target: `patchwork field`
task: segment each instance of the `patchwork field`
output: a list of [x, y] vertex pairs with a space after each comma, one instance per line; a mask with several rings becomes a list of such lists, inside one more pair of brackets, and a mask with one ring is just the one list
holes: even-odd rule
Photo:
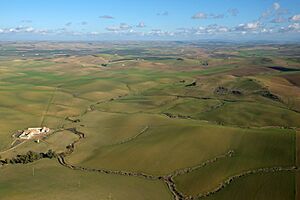
[[[151, 43], [104, 44], [68, 43], [63, 44], [39, 42], [41, 43], [2, 43], [0, 61], [0, 187], [1, 199], [174, 199], [296, 199], [299, 195], [299, 163], [300, 91], [299, 84], [300, 70], [298, 47], [285, 45], [284, 52], [274, 50], [281, 45], [266, 45], [256, 46], [228, 44], [228, 49], [217, 44], [171, 43], [160, 44], [155, 42]], [[27, 128], [44, 126], [50, 128], [50, 133], [37, 139], [19, 140], [14, 134]], [[57, 55], [58, 50], [64, 54]], [[41, 52], [38, 57], [35, 52]]]

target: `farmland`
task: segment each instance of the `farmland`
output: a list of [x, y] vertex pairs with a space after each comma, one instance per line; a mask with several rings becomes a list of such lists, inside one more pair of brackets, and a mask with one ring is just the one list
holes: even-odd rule
[[[1, 42], [0, 47], [0, 190], [1, 199], [15, 200], [20, 199], [184, 199], [242, 199], [246, 193], [247, 199], [296, 199], [299, 192], [299, 163], [300, 93], [299, 80], [300, 76], [299, 45], [261, 44], [254, 45], [229, 43], [225, 45], [216, 43], [189, 42], [181, 43], [177, 42], [63, 43], [47, 42], [23, 43]], [[40, 141], [30, 140], [11, 146], [15, 139], [11, 136], [19, 130], [44, 126], [49, 127], [52, 132]], [[45, 155], [50, 149], [53, 155], [27, 158], [28, 152]]]

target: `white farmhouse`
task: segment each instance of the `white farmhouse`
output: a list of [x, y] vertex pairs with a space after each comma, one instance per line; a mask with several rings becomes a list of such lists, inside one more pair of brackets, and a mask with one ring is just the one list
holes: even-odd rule
[[23, 131], [19, 137], [21, 139], [31, 139], [33, 137], [38, 136], [42, 134], [46, 134], [49, 133], [50, 129], [46, 127], [40, 127], [36, 128], [28, 128], [28, 129]]

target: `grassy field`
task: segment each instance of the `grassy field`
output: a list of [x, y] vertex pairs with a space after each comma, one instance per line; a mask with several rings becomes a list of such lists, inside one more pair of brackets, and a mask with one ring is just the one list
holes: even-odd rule
[[[104, 120], [97, 121], [97, 124], [106, 124], [105, 129], [96, 128], [97, 132], [87, 129], [80, 129], [91, 134], [90, 139], [88, 137], [76, 151], [83, 152], [87, 156], [83, 161], [79, 162], [82, 165], [95, 168], [122, 169], [130, 171], [140, 171], [149, 173], [162, 175], [174, 171], [178, 169], [196, 165], [210, 158], [226, 152], [230, 149], [230, 143], [239, 130], [231, 128], [216, 127], [208, 124], [185, 120], [173, 120], [167, 119], [161, 116], [143, 115], [132, 115], [109, 114], [109, 118]], [[149, 126], [148, 131], [134, 140], [121, 144], [117, 143], [123, 140], [119, 140], [107, 144], [101, 145], [105, 140], [105, 138], [115, 136], [119, 133], [127, 132], [136, 135], [147, 126]], [[105, 134], [103, 139], [92, 147], [90, 144], [96, 142], [92, 133], [99, 135]], [[69, 158], [72, 163], [77, 161], [78, 155], [75, 153]], [[119, 124], [123, 124], [122, 128], [114, 126], [115, 121]], [[136, 130], [132, 130], [135, 124], [140, 126]], [[90, 151], [94, 153], [88, 157]], [[91, 118], [95, 118], [94, 112]], [[128, 127], [128, 123], [133, 125]], [[217, 149], [212, 144], [217, 145]], [[102, 118], [106, 114], [102, 114]]]
[[70, 170], [61, 166], [54, 160], [42, 160], [33, 164], [23, 165], [8, 166], [1, 168], [0, 175], [0, 187], [1, 199], [6, 200], [36, 199], [40, 200], [55, 199], [91, 199], [91, 200], [96, 198], [105, 200], [114, 199], [172, 199], [166, 187], [162, 182], [154, 181], [146, 181], [139, 178], [91, 173]]
[[180, 176], [176, 179], [179, 189], [193, 195], [210, 191], [217, 187], [220, 182], [224, 181], [229, 177], [242, 173], [246, 171], [275, 166], [293, 166], [295, 163], [294, 154], [295, 156], [295, 137], [293, 132], [289, 131], [280, 131], [272, 129], [267, 130], [260, 130], [242, 131], [234, 137], [234, 142], [231, 149], [234, 149], [235, 153], [232, 157], [225, 159], [219, 161], [188, 174]]
[[[0, 160], [11, 159], [31, 151], [43, 153], [51, 149], [58, 155], [63, 156], [65, 162], [45, 159], [26, 164], [11, 164], [0, 166], [0, 187], [1, 199], [125, 199], [174, 199], [180, 192], [184, 197], [193, 196], [212, 191], [229, 178], [251, 171], [272, 167], [289, 168], [299, 166], [296, 147], [299, 142], [295, 135], [300, 126], [300, 91], [298, 81], [300, 64], [290, 59], [296, 57], [293, 45], [290, 48], [290, 53], [277, 51], [275, 47], [239, 47], [232, 45], [230, 49], [214, 47], [214, 50], [171, 43], [162, 47], [156, 44], [100, 45], [87, 48], [84, 43], [73, 44], [69, 43], [65, 44], [70, 50], [61, 49], [61, 44], [51, 43], [37, 43], [24, 52], [26, 58], [18, 56], [18, 45], [7, 43], [0, 61]], [[237, 178], [219, 191], [210, 195], [207, 199], [240, 199], [245, 193], [248, 199], [295, 199], [295, 191], [297, 186], [296, 169], [283, 171], [255, 173]], [[26, 141], [13, 147], [10, 145], [16, 140], [12, 136], [16, 131], [38, 126], [48, 126], [52, 132], [38, 143], [33, 140]], [[72, 54], [69, 56], [52, 56], [57, 51]], [[31, 56], [33, 52], [42, 52], [39, 57]], [[85, 48], [82, 52], [73, 46]]]
[[243, 178], [238, 180], [227, 188], [222, 191], [214, 196], [209, 197], [203, 199], [231, 199], [235, 200], [242, 199], [247, 199], [251, 200], [254, 199], [258, 200], [271, 199], [277, 200], [288, 199], [295, 199], [294, 187], [295, 175], [294, 173], [279, 173], [275, 174], [263, 174], [255, 175]]

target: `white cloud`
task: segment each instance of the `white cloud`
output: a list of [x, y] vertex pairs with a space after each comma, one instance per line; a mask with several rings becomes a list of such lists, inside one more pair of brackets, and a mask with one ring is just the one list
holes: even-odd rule
[[131, 26], [125, 23], [121, 23], [119, 27], [120, 27], [121, 30], [127, 30], [133, 28]]
[[94, 31], [89, 33], [90, 35], [94, 35], [95, 36], [101, 34], [98, 32]]
[[247, 23], [245, 27], [247, 29], [252, 29], [250, 30], [257, 29], [259, 26], [259, 22], [250, 22], [252, 23]]
[[232, 30], [229, 27], [217, 25], [218, 24], [210, 24], [212, 25], [205, 26], [201, 26], [197, 28], [183, 28], [177, 29], [177, 33], [176, 31], [175, 34], [180, 35], [190, 36], [195, 35], [210, 35], [223, 34], [228, 33]]
[[145, 35], [150, 36], [158, 36], [162, 37], [169, 36], [171, 37], [175, 35], [175, 33], [171, 31], [164, 31], [160, 29], [153, 29], [150, 31], [145, 33]]
[[118, 26], [111, 26], [106, 28], [107, 31], [118, 32], [130, 30], [130, 29], [133, 27], [125, 23], [122, 23]]
[[19, 33], [24, 32], [24, 33], [28, 32], [26, 33], [30, 32], [34, 32], [34, 28], [31, 27], [19, 26], [18, 27], [6, 29], [3, 29], [3, 32], [6, 33]]
[[49, 34], [54, 32], [51, 30], [43, 29], [39, 29], [34, 31], [36, 32], [34, 33], [44, 35]]
[[239, 24], [236, 28], [235, 26], [235, 30], [240, 31], [253, 31], [258, 29], [259, 27], [260, 29], [260, 25], [261, 25], [259, 21], [254, 21], [256, 22], [251, 22], [244, 24]]
[[191, 17], [194, 19], [207, 19], [208, 15], [207, 17], [207, 14], [200, 12], [198, 13], [197, 13]]
[[272, 23], [283, 23], [287, 21], [287, 19], [283, 18], [285, 17], [279, 16], [275, 18], [270, 21]]
[[281, 6], [278, 2], [274, 2], [276, 3], [273, 3], [273, 9], [275, 10], [279, 10]]
[[[300, 24], [297, 22], [300, 21], [300, 14], [292, 16], [290, 19], [291, 23], [284, 23], [282, 22], [287, 22], [288, 18], [283, 15], [272, 15], [274, 19], [273, 20], [261, 21], [259, 20], [241, 24], [234, 26], [223, 26], [219, 24], [213, 24], [205, 26], [193, 27], [179, 28], [174, 30], [154, 29], [150, 31], [141, 28], [147, 27], [143, 21], [133, 26], [126, 23], [117, 24], [113, 26], [109, 26], [106, 28], [107, 32], [99, 33], [97, 29], [90, 31], [81, 28], [77, 30], [76, 29], [72, 30], [65, 26], [55, 29], [38, 29], [28, 26], [7, 27], [9, 28], [0, 27], [0, 34], [25, 34], [48, 35], [52, 36], [56, 35], [75, 36], [91, 36], [98, 37], [106, 35], [131, 36], [156, 37], [178, 37], [195, 38], [199, 36], [232, 36], [244, 34], [248, 35], [255, 34], [269, 34], [280, 33], [284, 34], [295, 33], [300, 33]], [[206, 19], [221, 18], [225, 15], [208, 14], [199, 12], [192, 17], [195, 19]], [[282, 23], [282, 26], [280, 27], [270, 23]], [[76, 24], [79, 24], [85, 23], [83, 21]]]
[[217, 30], [219, 30], [219, 32], [228, 32], [230, 30], [226, 27], [221, 27]]
[[99, 16], [99, 18], [106, 19], [114, 19], [114, 17], [109, 15], [101, 15], [103, 16]]
[[292, 21], [300, 21], [300, 14], [298, 14], [293, 16], [289, 19]]
[[293, 30], [300, 30], [300, 23], [294, 23], [292, 24], [291, 24], [287, 27]]
[[211, 13], [213, 14], [208, 14], [201, 12], [199, 12], [192, 16], [192, 19], [220, 19], [225, 17], [225, 15], [223, 14], [215, 14]]
[[29, 27], [25, 29], [25, 32], [34, 32], [36, 30], [32, 27]]
[[105, 28], [107, 29], [105, 30], [110, 31], [114, 31], [115, 32], [120, 30], [121, 29], [117, 26], [110, 26]]
[[260, 31], [260, 33], [272, 33], [273, 31], [273, 29], [271, 28], [262, 28]]
[[143, 22], [139, 22], [139, 24], [135, 27], [142, 28], [146, 27], [145, 23]]
[[272, 7], [270, 7], [265, 11], [261, 14], [260, 20], [267, 19], [271, 17], [277, 17], [287, 14], [289, 11], [286, 9], [281, 8], [281, 5], [277, 2], [276, 2], [272, 4]]
[[300, 23], [294, 23], [289, 25], [286, 27], [282, 27], [277, 31], [280, 32], [285, 33], [290, 32], [294, 32], [295, 34], [295, 32], [299, 33], [300, 31]]

